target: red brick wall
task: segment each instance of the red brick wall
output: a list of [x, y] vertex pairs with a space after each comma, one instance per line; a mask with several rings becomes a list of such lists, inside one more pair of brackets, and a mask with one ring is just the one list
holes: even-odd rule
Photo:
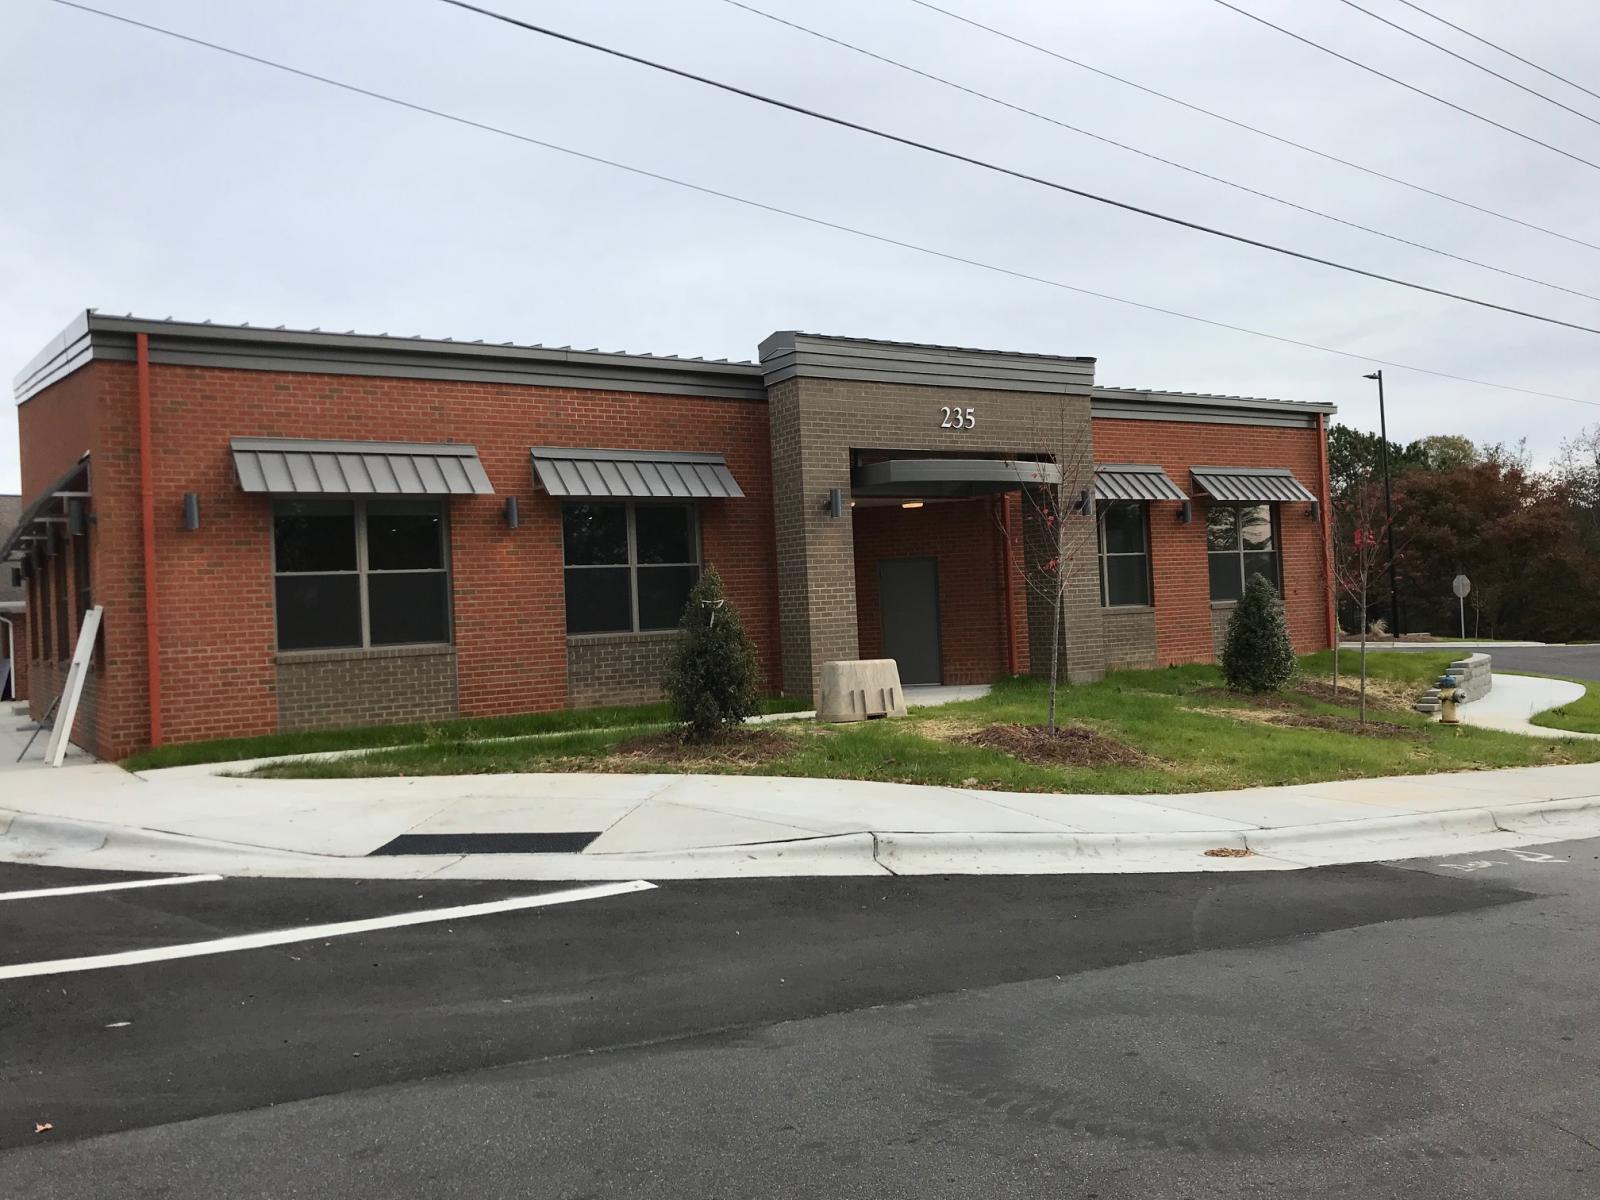
[[[1096, 463], [1158, 463], [1185, 492], [1191, 492], [1191, 466], [1288, 467], [1312, 493], [1323, 493], [1317, 430], [1310, 429], [1097, 418], [1093, 421]], [[1175, 503], [1152, 503], [1149, 516], [1159, 664], [1213, 660], [1213, 633], [1206, 550], [1205, 500], [1196, 496], [1191, 524], [1178, 524]], [[1305, 518], [1310, 505], [1298, 503], [1280, 505], [1281, 556], [1287, 618], [1296, 650], [1303, 653], [1327, 648], [1326, 577], [1320, 522]]]
[[[172, 742], [269, 732], [277, 722], [269, 499], [239, 491], [229, 451], [230, 437], [259, 436], [473, 443], [498, 494], [449, 501], [455, 630], [461, 712], [476, 715], [558, 708], [568, 703], [559, 505], [534, 489], [528, 447], [538, 444], [722, 451], [747, 498], [700, 505], [704, 561], [717, 566], [756, 643], [767, 679], [779, 679], [766, 407], [758, 402], [441, 381], [291, 374], [157, 365], [152, 368], [156, 530], [164, 734]], [[106, 664], [110, 685], [97, 706], [100, 754], [122, 755], [144, 744], [147, 734], [138, 481], [136, 380], [133, 365], [99, 363], [31, 399], [22, 409], [39, 414], [23, 428], [26, 479], [43, 487], [60, 469], [36, 465], [86, 448], [84, 435], [61, 436], [46, 415], [80, 406], [88, 378], [100, 382], [103, 418], [94, 449], [95, 598], [106, 605]], [[191, 490], [200, 495], [201, 528], [182, 530], [182, 496]], [[521, 528], [508, 530], [500, 511], [512, 493], [521, 499]]]
[[[858, 506], [852, 510], [858, 635], [861, 658], [883, 657], [878, 568], [879, 559], [899, 557], [935, 557], [938, 561], [940, 627], [943, 677], [946, 684], [988, 683], [1007, 674], [1003, 594], [1004, 544], [995, 503], [987, 499], [929, 503], [920, 509], [905, 510], [895, 506]], [[1019, 671], [1027, 671], [1027, 627], [1021, 575], [1021, 523], [1013, 496], [1013, 594]]]

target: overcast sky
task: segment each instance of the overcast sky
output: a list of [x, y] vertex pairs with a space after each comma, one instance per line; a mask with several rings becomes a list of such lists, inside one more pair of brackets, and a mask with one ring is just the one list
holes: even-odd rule
[[[823, 229], [373, 101], [41, 0], [0, 0], [0, 363], [9, 379], [80, 310], [743, 358], [776, 328], [1097, 357], [1100, 383], [1336, 402], [1343, 422], [1376, 429], [1376, 403], [1362, 363], [1132, 308]], [[246, 6], [190, 0], [100, 0], [102, 7], [516, 131], [887, 236], [1135, 301], [1447, 372], [1599, 401], [1600, 338], [1298, 263], [787, 114], [425, 0], [287, 0]], [[1600, 324], [1600, 304], [1399, 245], [1199, 179], [885, 66], [715, 0], [491, 0], [490, 6], [774, 95], [1122, 199], [1376, 270], [1586, 324]], [[1324, 150], [1580, 239], [1600, 243], [1600, 172], [1505, 134], [1258, 26], [1208, 0], [941, 0], [942, 4], [1089, 63]], [[1600, 293], [1600, 254], [1316, 159], [1006, 42], [904, 0], [752, 0], [753, 5], [1053, 117], [1345, 218], [1570, 288]], [[1242, 7], [1598, 163], [1600, 127], [1473, 70], [1333, 0], [1239, 0]], [[1452, 431], [1483, 441], [1526, 439], [1541, 459], [1600, 411], [1388, 369], [1390, 435], [1399, 440]], [[1600, 5], [1580, 0], [1511, 7], [1491, 0], [1423, 0], [1461, 24], [1600, 92]], [[1599, 103], [1387, 0], [1363, 3], [1600, 118]], [[18, 487], [16, 422], [0, 422], [0, 492]]]

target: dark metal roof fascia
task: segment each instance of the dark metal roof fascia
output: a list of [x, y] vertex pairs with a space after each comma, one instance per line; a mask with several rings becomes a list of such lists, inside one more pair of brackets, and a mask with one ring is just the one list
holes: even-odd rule
[[884, 460], [857, 466], [851, 473], [852, 491], [864, 495], [880, 494], [893, 495], [898, 488], [955, 489], [954, 494], [962, 487], [972, 485], [987, 491], [1020, 489], [1032, 485], [1054, 486], [1062, 481], [1060, 469], [1055, 463], [1029, 460], [926, 458]]
[[219, 367], [236, 369], [453, 380], [699, 396], [745, 400], [765, 400], [765, 390], [758, 365], [590, 351], [402, 337], [272, 329], [121, 317], [87, 312], [54, 341], [15, 379], [16, 396], [20, 402], [91, 360], [132, 361], [135, 334], [151, 334], [151, 361], [156, 364]]
[[1092, 416], [1105, 418], [1147, 420], [1162, 420], [1199, 423], [1266, 425], [1300, 428], [1315, 427], [1318, 414], [1332, 415], [1338, 407], [1328, 403], [1194, 393], [1179, 393], [1134, 389], [1094, 387], [1091, 397]]
[[767, 337], [760, 345], [761, 366], [768, 387], [797, 377], [1086, 396], [1093, 385], [1093, 358], [1073, 358], [780, 332]]

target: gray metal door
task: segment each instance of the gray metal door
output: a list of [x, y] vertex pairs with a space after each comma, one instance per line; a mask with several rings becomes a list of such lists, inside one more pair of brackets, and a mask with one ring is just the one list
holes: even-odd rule
[[880, 613], [884, 656], [896, 660], [902, 685], [939, 684], [942, 680], [938, 595], [938, 561], [932, 557], [883, 559], [879, 560]]

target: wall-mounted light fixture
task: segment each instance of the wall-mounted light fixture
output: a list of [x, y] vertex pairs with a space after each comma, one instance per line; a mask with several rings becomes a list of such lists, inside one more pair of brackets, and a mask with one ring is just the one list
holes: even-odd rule
[[520, 514], [518, 496], [508, 496], [505, 502], [503, 513], [507, 527], [511, 529], [518, 528], [520, 521]]
[[1320, 501], [1313, 501], [1309, 506], [1305, 514], [1307, 519], [1314, 521], [1320, 518], [1321, 512], [1321, 506]]
[[824, 507], [830, 518], [837, 519], [842, 517], [844, 508], [843, 489], [835, 487], [829, 490]]
[[69, 531], [72, 536], [81, 536], [86, 533], [88, 521], [87, 506], [85, 501], [81, 499], [70, 499], [67, 504], [68, 524]]
[[900, 507], [907, 510], [918, 509], [924, 507], [924, 501], [920, 500], [909, 500], [901, 503]]
[[1184, 499], [1178, 509], [1176, 514], [1178, 523], [1183, 524], [1189, 524], [1192, 520], [1192, 501], [1189, 499]]
[[192, 492], [186, 492], [183, 497], [183, 527], [185, 531], [196, 531], [200, 526], [200, 510], [198, 493]]
[[23, 566], [12, 567], [12, 588], [18, 588], [22, 587], [25, 576], [25, 571]]

